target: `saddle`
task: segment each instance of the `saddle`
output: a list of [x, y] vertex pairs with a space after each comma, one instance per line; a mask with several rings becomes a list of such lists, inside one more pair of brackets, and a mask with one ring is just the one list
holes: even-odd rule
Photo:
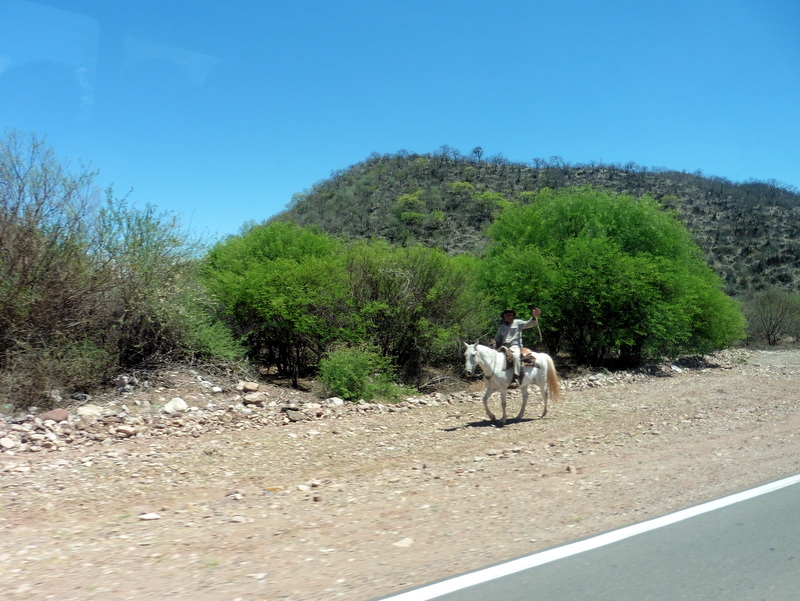
[[[523, 367], [529, 367], [531, 366], [541, 368], [541, 364], [538, 362], [536, 354], [530, 349], [523, 347], [520, 352], [521, 363]], [[505, 355], [506, 363], [506, 369], [511, 369], [514, 365], [514, 361], [513, 352], [505, 346], [502, 346], [497, 350]]]

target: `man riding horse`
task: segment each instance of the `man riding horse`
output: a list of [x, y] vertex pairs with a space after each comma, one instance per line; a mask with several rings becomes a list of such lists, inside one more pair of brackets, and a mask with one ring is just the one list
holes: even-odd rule
[[512, 352], [514, 365], [514, 376], [521, 385], [524, 375], [521, 363], [521, 349], [523, 348], [522, 335], [522, 330], [538, 325], [537, 321], [538, 317], [541, 312], [539, 308], [532, 309], [531, 318], [527, 321], [520, 319], [516, 319], [516, 312], [512, 309], [506, 309], [500, 314], [503, 321], [495, 335], [494, 344], [495, 348], [505, 347]]

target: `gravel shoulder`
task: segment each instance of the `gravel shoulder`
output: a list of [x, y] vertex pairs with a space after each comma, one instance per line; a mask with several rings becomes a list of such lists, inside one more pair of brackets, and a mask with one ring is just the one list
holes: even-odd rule
[[[0, 455], [0, 596], [11, 601], [115, 599], [270, 600], [303, 601], [336, 599], [362, 601], [661, 515], [800, 472], [800, 351], [736, 351], [716, 355], [697, 365], [663, 369], [654, 374], [589, 375], [563, 381], [563, 399], [541, 420], [538, 391], [532, 389], [526, 417], [499, 430], [484, 420], [480, 383], [458, 392], [421, 397], [395, 407], [332, 408], [286, 390], [266, 389], [273, 400], [241, 410], [242, 395], [231, 381], [214, 394], [197, 374], [176, 372], [162, 385], [111, 394], [103, 401], [130, 416], [120, 421], [112, 412], [61, 442], [34, 451], [11, 447]], [[156, 420], [159, 403], [177, 395], [203, 411]], [[510, 393], [510, 415], [518, 406], [518, 392]], [[12, 434], [10, 421], [0, 427], [0, 437]]]

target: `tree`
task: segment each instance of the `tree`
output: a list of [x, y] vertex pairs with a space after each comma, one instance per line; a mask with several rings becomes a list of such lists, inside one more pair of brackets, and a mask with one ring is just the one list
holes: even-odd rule
[[508, 202], [501, 194], [496, 192], [485, 191], [473, 195], [473, 205], [472, 209], [476, 217], [478, 223], [486, 221], [490, 221], [492, 217], [498, 213]]
[[800, 331], [800, 295], [794, 294], [789, 290], [772, 287], [761, 291], [750, 294], [744, 302], [744, 310], [748, 321], [750, 338], [765, 340], [770, 347], [776, 345], [788, 336], [797, 336]]
[[699, 250], [674, 214], [662, 211], [652, 199], [613, 195], [586, 187], [555, 192], [547, 189], [540, 192], [532, 204], [508, 206], [487, 231], [492, 243], [483, 271], [484, 288], [493, 298], [496, 306], [523, 307], [533, 303], [542, 307], [546, 317], [541, 321], [551, 353], [562, 347], [581, 362], [596, 363], [615, 358], [633, 365], [646, 358], [688, 352], [700, 352], [723, 347], [743, 336], [744, 321], [736, 303], [723, 294], [720, 280], [701, 259]]

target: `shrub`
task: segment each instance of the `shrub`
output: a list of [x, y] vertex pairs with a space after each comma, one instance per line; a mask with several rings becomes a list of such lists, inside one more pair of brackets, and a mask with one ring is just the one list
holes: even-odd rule
[[345, 284], [340, 243], [329, 237], [289, 223], [276, 223], [265, 226], [255, 226], [241, 236], [231, 237], [216, 245], [208, 254], [199, 271], [205, 283], [224, 307], [225, 314], [237, 334], [246, 339], [250, 358], [259, 363], [277, 366], [280, 372], [290, 375], [295, 387], [301, 375], [306, 375], [322, 356], [325, 349], [342, 336], [342, 323], [347, 317]]
[[409, 394], [409, 390], [393, 382], [394, 370], [388, 358], [381, 356], [376, 350], [357, 348], [340, 348], [329, 353], [319, 363], [319, 380], [325, 387], [328, 394], [336, 396], [348, 401], [369, 400], [376, 398], [395, 401], [405, 394]]
[[4, 356], [5, 369], [0, 372], [0, 385], [3, 391], [3, 396], [15, 410], [25, 411], [30, 406], [35, 405], [44, 409], [52, 408], [57, 398], [53, 391], [66, 394], [70, 392], [91, 390], [101, 381], [111, 376], [115, 366], [114, 359], [106, 350], [89, 339], [75, 341], [65, 340], [44, 347], [24, 345], [18, 345]]
[[702, 259], [699, 249], [675, 215], [664, 211], [648, 196], [638, 199], [583, 187], [556, 192], [546, 189], [538, 193], [533, 204], [509, 206], [487, 231], [492, 241], [483, 269], [483, 286], [495, 306], [520, 308], [533, 304], [543, 308], [542, 329], [550, 354], [563, 349], [579, 362], [600, 363], [616, 358], [629, 365], [666, 355], [706, 352], [724, 347], [743, 338], [745, 321], [737, 304], [722, 292], [722, 282]]
[[391, 357], [404, 377], [414, 377], [422, 365], [444, 365], [464, 338], [476, 336], [481, 329], [480, 309], [486, 305], [475, 287], [476, 261], [473, 257], [449, 257], [440, 250], [423, 247], [393, 248], [382, 242], [354, 244], [349, 251], [347, 268], [350, 279], [351, 301], [358, 315], [356, 326], [362, 330], [361, 337], [375, 346], [382, 355]]
[[134, 208], [108, 190], [105, 204], [100, 203], [94, 172], [81, 169], [74, 173], [58, 160], [47, 144], [33, 135], [23, 136], [11, 131], [0, 143], [0, 396], [19, 409], [40, 401], [41, 391], [54, 387], [67, 393], [96, 386], [116, 369], [197, 357], [229, 360], [241, 354], [224, 324], [217, 319], [209, 293], [196, 281], [196, 262], [202, 246], [182, 232], [176, 217], [157, 213], [154, 207]]

